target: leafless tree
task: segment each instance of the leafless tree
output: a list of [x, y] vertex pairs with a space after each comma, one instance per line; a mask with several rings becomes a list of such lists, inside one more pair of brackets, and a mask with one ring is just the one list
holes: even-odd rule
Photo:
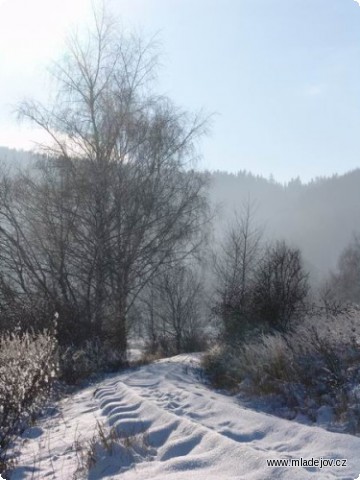
[[257, 316], [259, 322], [266, 324], [271, 328], [277, 329], [281, 331], [288, 329], [292, 322], [298, 318], [301, 314], [305, 314], [305, 301], [309, 290], [308, 275], [303, 268], [301, 256], [299, 249], [287, 246], [285, 242], [277, 242], [276, 244], [268, 248], [260, 263], [256, 273], [255, 283], [252, 297], [254, 312]]
[[334, 283], [334, 277], [331, 273], [330, 278], [326, 278], [320, 285], [317, 290], [316, 295], [317, 293], [316, 300], [313, 304], [310, 312], [308, 313], [315, 316], [320, 314], [324, 314], [330, 316], [336, 316], [348, 313], [350, 309], [350, 305], [344, 299], [340, 299], [337, 291], [336, 280]]
[[331, 274], [328, 282], [332, 290], [337, 301], [344, 303], [351, 303], [360, 304], [360, 235], [354, 235], [351, 241], [341, 254], [339, 258], [336, 272]]
[[148, 287], [142, 299], [144, 307], [145, 325], [152, 350], [161, 349], [167, 354], [173, 354], [187, 351], [200, 350], [205, 343], [203, 308], [203, 293], [202, 284], [192, 269], [188, 266], [181, 264], [160, 272]]
[[217, 287], [217, 298], [215, 310], [223, 320], [226, 334], [233, 338], [243, 334], [251, 322], [251, 298], [255, 272], [261, 255], [261, 246], [262, 230], [255, 223], [255, 204], [248, 201], [242, 205], [240, 212], [235, 212], [235, 219], [230, 227], [220, 248], [220, 252], [216, 255], [214, 265]]
[[[93, 334], [110, 339], [123, 352], [127, 352], [127, 314], [140, 292], [161, 267], [174, 264], [196, 252], [203, 240], [203, 226], [207, 223], [206, 179], [191, 168], [191, 162], [196, 156], [196, 140], [206, 130], [206, 124], [198, 115], [192, 116], [174, 106], [168, 98], [153, 94], [151, 81], [155, 76], [156, 58], [153, 47], [140, 39], [121, 35], [116, 25], [103, 13], [94, 15], [94, 27], [83, 41], [76, 36], [70, 39], [66, 58], [55, 66], [53, 73], [58, 84], [57, 95], [49, 107], [33, 101], [22, 102], [18, 115], [41, 127], [49, 135], [49, 142], [40, 146], [46, 156], [35, 173], [20, 178], [10, 186], [5, 178], [3, 184], [2, 222], [1, 238], [6, 254], [3, 259], [12, 282], [22, 291], [39, 290], [53, 301], [67, 306], [67, 310], [75, 308], [88, 323]], [[21, 193], [15, 195], [16, 187]]]

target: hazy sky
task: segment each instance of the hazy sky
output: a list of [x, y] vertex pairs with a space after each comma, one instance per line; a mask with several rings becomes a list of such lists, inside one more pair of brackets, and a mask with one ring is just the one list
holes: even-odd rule
[[[159, 89], [185, 108], [192, 110], [204, 109], [208, 112], [216, 112], [210, 137], [204, 139], [202, 147], [204, 168], [234, 171], [245, 169], [284, 181], [299, 175], [304, 181], [316, 176], [345, 172], [360, 165], [360, 1], [348, 0], [106, 0], [126, 28], [141, 30], [146, 35], [157, 34], [162, 53], [162, 66], [159, 77]], [[50, 84], [45, 75], [46, 65], [61, 52], [63, 38], [70, 25], [85, 21], [90, 9], [91, 0], [0, 0], [0, 145], [29, 146], [29, 138], [36, 138], [37, 134], [18, 127], [11, 113], [15, 104], [24, 96], [45, 97]]]

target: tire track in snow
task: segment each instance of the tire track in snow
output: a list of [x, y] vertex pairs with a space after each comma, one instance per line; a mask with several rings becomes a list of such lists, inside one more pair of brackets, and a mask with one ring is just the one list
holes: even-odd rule
[[[57, 414], [40, 422], [38, 433], [44, 432], [33, 438], [30, 434], [22, 445], [22, 454], [12, 480], [41, 480], [46, 477], [61, 480], [75, 478], [126, 480], [286, 480], [294, 478], [298, 480], [354, 480], [360, 473], [360, 439], [349, 435], [336, 434], [317, 428], [301, 425], [241, 407], [234, 398], [221, 395], [201, 384], [184, 357], [177, 357], [133, 370], [113, 375], [95, 386], [90, 386], [66, 398], [57, 405]], [[82, 451], [84, 455], [98, 433], [98, 423], [104, 421], [115, 429], [120, 437], [147, 431], [149, 449], [139, 448], [129, 453], [123, 445], [114, 445], [114, 452], [101, 454], [92, 470], [83, 476], [78, 476]], [[349, 458], [349, 467], [344, 469], [266, 468], [266, 458], [320, 458]]]
[[[130, 387], [119, 381], [116, 387], [99, 389], [95, 395], [99, 403], [100, 408], [109, 425], [115, 429], [119, 437], [147, 432], [149, 446], [155, 451], [152, 458], [154, 464], [161, 464], [161, 469], [170, 472], [183, 472], [191, 468], [191, 470], [208, 469], [223, 473], [230, 468], [232, 472], [236, 471], [237, 478], [246, 478], [249, 468], [254, 472], [263, 468], [263, 464], [257, 452], [250, 447], [245, 448], [212, 430], [193, 422], [189, 419], [180, 417], [159, 407], [153, 402], [140, 396]], [[262, 473], [257, 477], [263, 479]]]
[[[311, 458], [314, 451], [319, 450], [318, 443], [324, 440], [323, 458], [338, 458], [338, 445], [347, 443], [343, 435], [330, 433], [314, 427], [308, 427], [284, 420], [237, 405], [233, 399], [216, 393], [199, 383], [191, 368], [184, 366], [183, 359], [175, 359], [162, 361], [121, 376], [121, 381], [112, 386], [112, 390], [100, 392], [102, 410], [109, 424], [119, 429], [139, 431], [145, 427], [149, 430], [149, 442], [156, 452], [152, 459], [156, 462], [165, 462], [170, 471], [183, 471], [187, 468], [209, 470], [208, 474], [221, 471], [220, 479], [235, 473], [237, 478], [255, 478], [264, 479], [264, 467], [267, 458], [296, 458], [301, 456]], [[296, 469], [296, 479], [310, 478], [345, 479], [344, 472], [339, 469], [326, 470], [308, 469]], [[269, 478], [292, 478], [295, 470], [265, 468]]]

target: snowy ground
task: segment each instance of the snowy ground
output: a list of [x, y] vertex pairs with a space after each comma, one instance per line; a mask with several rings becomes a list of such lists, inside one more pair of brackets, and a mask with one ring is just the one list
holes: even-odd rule
[[[249, 480], [284, 479], [335, 479], [350, 480], [357, 479], [360, 472], [360, 438], [326, 431], [318, 427], [312, 427], [285, 420], [241, 406], [236, 399], [213, 391], [199, 381], [198, 356], [181, 355], [111, 377], [96, 385], [87, 388], [60, 402], [54, 414], [26, 432], [23, 437], [18, 465], [11, 480], [52, 478], [57, 479], [77, 479], [88, 478], [92, 480], [104, 478], [131, 480], [180, 480], [245, 479]], [[97, 429], [97, 420], [109, 430], [112, 426], [118, 438], [131, 434], [134, 440], [128, 442], [126, 450], [123, 445], [110, 451], [98, 449], [98, 456], [90, 471], [81, 470], [87, 452]], [[315, 458], [347, 459], [347, 468], [331, 467], [321, 469], [314, 467], [267, 467], [267, 459], [301, 458], [308, 459]]]

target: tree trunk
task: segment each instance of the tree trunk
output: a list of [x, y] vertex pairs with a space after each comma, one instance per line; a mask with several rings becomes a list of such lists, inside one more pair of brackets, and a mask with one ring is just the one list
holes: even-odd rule
[[122, 358], [124, 364], [128, 363], [127, 362], [127, 334], [128, 336], [127, 327], [126, 302], [126, 298], [120, 298], [117, 303], [117, 309], [115, 314], [115, 318], [110, 333], [111, 335], [110, 342], [113, 348], [115, 348]]

